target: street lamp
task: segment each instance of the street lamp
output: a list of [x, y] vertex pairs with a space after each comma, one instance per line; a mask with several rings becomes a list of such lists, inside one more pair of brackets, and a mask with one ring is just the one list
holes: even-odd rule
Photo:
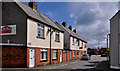
[[109, 60], [108, 57], [108, 38], [110, 35], [111, 34], [107, 34], [107, 60]]
[[50, 65], [51, 63], [51, 39], [52, 33], [56, 30], [51, 31], [53, 30], [50, 28], [48, 30], [50, 33]]

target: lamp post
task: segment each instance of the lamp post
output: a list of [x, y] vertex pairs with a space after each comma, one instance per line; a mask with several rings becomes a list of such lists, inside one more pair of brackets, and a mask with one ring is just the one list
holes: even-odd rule
[[55, 30], [52, 31], [51, 27], [49, 30], [50, 32], [50, 65], [51, 63], [51, 38], [52, 34]]
[[107, 34], [107, 60], [109, 60], [108, 57], [108, 38], [110, 35], [111, 34]]

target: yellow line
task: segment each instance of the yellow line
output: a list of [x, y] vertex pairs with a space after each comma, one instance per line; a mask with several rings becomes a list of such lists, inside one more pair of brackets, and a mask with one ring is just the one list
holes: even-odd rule
[[53, 69], [61, 67], [68, 65], [69, 64], [63, 64], [65, 65], [55, 66], [57, 67], [47, 68], [49, 69]]
[[69, 63], [72, 64], [77, 63], [79, 61], [74, 61], [76, 62]]
[[[69, 64], [63, 64], [65, 65], [56, 66], [51, 68], [47, 68], [49, 69], [53, 69], [61, 67], [68, 65]], [[69, 63], [72, 64], [77, 63], [79, 61], [74, 61], [76, 62]]]

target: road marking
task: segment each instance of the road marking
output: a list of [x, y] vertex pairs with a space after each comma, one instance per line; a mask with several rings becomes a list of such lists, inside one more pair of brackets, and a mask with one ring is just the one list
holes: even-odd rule
[[47, 68], [49, 69], [53, 69], [61, 67], [68, 65], [69, 64], [63, 64], [65, 65], [55, 66], [57, 67]]
[[[56, 66], [51, 68], [47, 68], [49, 69], [53, 69], [61, 67], [68, 65], [69, 64], [63, 64], [65, 65]], [[79, 61], [74, 61], [76, 62], [69, 63], [72, 64], [77, 63]]]
[[72, 64], [77, 63], [79, 61], [74, 61], [76, 62], [69, 63]]

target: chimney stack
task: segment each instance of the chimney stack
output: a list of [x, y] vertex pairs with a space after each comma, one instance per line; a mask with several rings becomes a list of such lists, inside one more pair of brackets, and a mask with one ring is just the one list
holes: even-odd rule
[[72, 29], [71, 24], [68, 28], [72, 31]]
[[67, 27], [67, 26], [66, 22], [64, 22], [61, 24], [65, 27]]
[[32, 9], [37, 10], [37, 5], [35, 1], [34, 0], [30, 0], [29, 5]]
[[60, 24], [59, 22], [55, 22], [55, 23]]
[[76, 29], [74, 29], [73, 32], [76, 33]]

